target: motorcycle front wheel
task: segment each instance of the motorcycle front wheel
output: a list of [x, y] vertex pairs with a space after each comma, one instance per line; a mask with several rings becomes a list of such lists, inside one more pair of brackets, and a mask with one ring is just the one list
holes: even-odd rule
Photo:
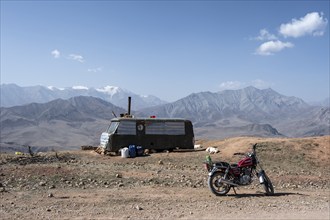
[[230, 190], [230, 185], [221, 182], [220, 179], [224, 177], [225, 173], [224, 172], [216, 171], [218, 172], [214, 172], [211, 176], [209, 176], [208, 180], [208, 184], [209, 188], [213, 194], [214, 194], [218, 196], [222, 196], [227, 194]]
[[266, 192], [266, 195], [273, 195], [274, 193], [274, 189], [272, 184], [269, 178], [265, 173], [264, 175], [264, 179], [265, 179], [263, 184], [265, 192]]

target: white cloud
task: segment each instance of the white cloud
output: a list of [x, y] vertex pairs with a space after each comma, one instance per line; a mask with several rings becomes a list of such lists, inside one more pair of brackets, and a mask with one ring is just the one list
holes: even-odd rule
[[295, 38], [300, 37], [306, 35], [321, 36], [323, 35], [328, 22], [328, 20], [327, 19], [323, 17], [323, 13], [313, 12], [307, 14], [303, 17], [298, 20], [296, 19], [292, 19], [291, 23], [281, 24], [281, 25], [279, 29], [279, 33], [283, 35], [285, 37], [293, 37]]
[[86, 70], [89, 72], [94, 72], [95, 73], [100, 72], [104, 69], [101, 67], [96, 67], [98, 68], [93, 68]]
[[278, 40], [276, 41], [269, 41], [262, 44], [257, 48], [256, 53], [256, 54], [261, 55], [272, 55], [276, 52], [278, 52], [286, 48], [291, 48], [295, 45], [289, 42], [283, 42]]
[[269, 33], [267, 29], [261, 29], [259, 33], [259, 36], [258, 36], [252, 39], [257, 40], [263, 41], [268, 40], [275, 40], [278, 38], [274, 35]]
[[75, 60], [82, 63], [84, 62], [84, 58], [80, 55], [74, 54], [70, 54], [68, 59]]
[[232, 90], [241, 89], [249, 86], [253, 86], [259, 89], [263, 89], [271, 87], [271, 83], [269, 83], [260, 79], [255, 79], [257, 80], [252, 80], [251, 82], [247, 82], [233, 81], [229, 81], [221, 83], [219, 87], [220, 87], [220, 90]]
[[55, 58], [59, 58], [60, 56], [60, 50], [59, 52], [56, 48], [55, 50], [51, 51], [51, 55]]

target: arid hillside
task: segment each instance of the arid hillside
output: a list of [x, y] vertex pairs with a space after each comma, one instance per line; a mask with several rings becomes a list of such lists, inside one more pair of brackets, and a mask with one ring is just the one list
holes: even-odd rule
[[[131, 158], [123, 158], [119, 156], [113, 156], [101, 155], [92, 150], [63, 151], [20, 155], [0, 153], [0, 215], [2, 219], [139, 219], [283, 219], [329, 219], [329, 168], [330, 136], [319, 137], [290, 139], [284, 138], [265, 138], [243, 137], [215, 141], [203, 140], [196, 141], [203, 147], [194, 151], [182, 151], [155, 153], [151, 153], [141, 157]], [[232, 189], [227, 196], [221, 197], [214, 196], [207, 187], [207, 173], [202, 164], [208, 154], [205, 149], [210, 146], [217, 147], [220, 152], [210, 155], [214, 161], [223, 160], [234, 163], [238, 161], [241, 156], [233, 156], [238, 152], [249, 152], [254, 143], [258, 143], [257, 153], [262, 165], [275, 186], [275, 196], [266, 196], [258, 181], [249, 186], [237, 189], [237, 196]]]

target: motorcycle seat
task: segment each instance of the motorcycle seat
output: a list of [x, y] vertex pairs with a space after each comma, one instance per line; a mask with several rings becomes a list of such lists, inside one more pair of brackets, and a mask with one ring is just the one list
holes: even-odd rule
[[214, 162], [215, 166], [219, 167], [224, 166], [224, 167], [228, 167], [230, 165], [226, 162], [215, 162], [215, 164]]

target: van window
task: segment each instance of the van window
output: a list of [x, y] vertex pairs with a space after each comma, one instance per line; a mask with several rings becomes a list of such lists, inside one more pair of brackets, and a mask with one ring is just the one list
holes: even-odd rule
[[148, 134], [165, 134], [165, 122], [159, 121], [155, 121], [153, 122], [148, 122], [148, 124], [146, 124], [145, 133]]
[[115, 132], [119, 124], [119, 122], [111, 122], [107, 130], [107, 133], [111, 134]]
[[185, 135], [185, 126], [184, 122], [165, 122], [166, 132], [166, 134], [171, 135]]
[[118, 127], [117, 134], [128, 135], [136, 135], [136, 121], [121, 121]]
[[168, 122], [156, 121], [147, 124], [145, 132], [146, 134], [165, 135], [184, 135], [185, 133], [185, 127], [184, 122]]

